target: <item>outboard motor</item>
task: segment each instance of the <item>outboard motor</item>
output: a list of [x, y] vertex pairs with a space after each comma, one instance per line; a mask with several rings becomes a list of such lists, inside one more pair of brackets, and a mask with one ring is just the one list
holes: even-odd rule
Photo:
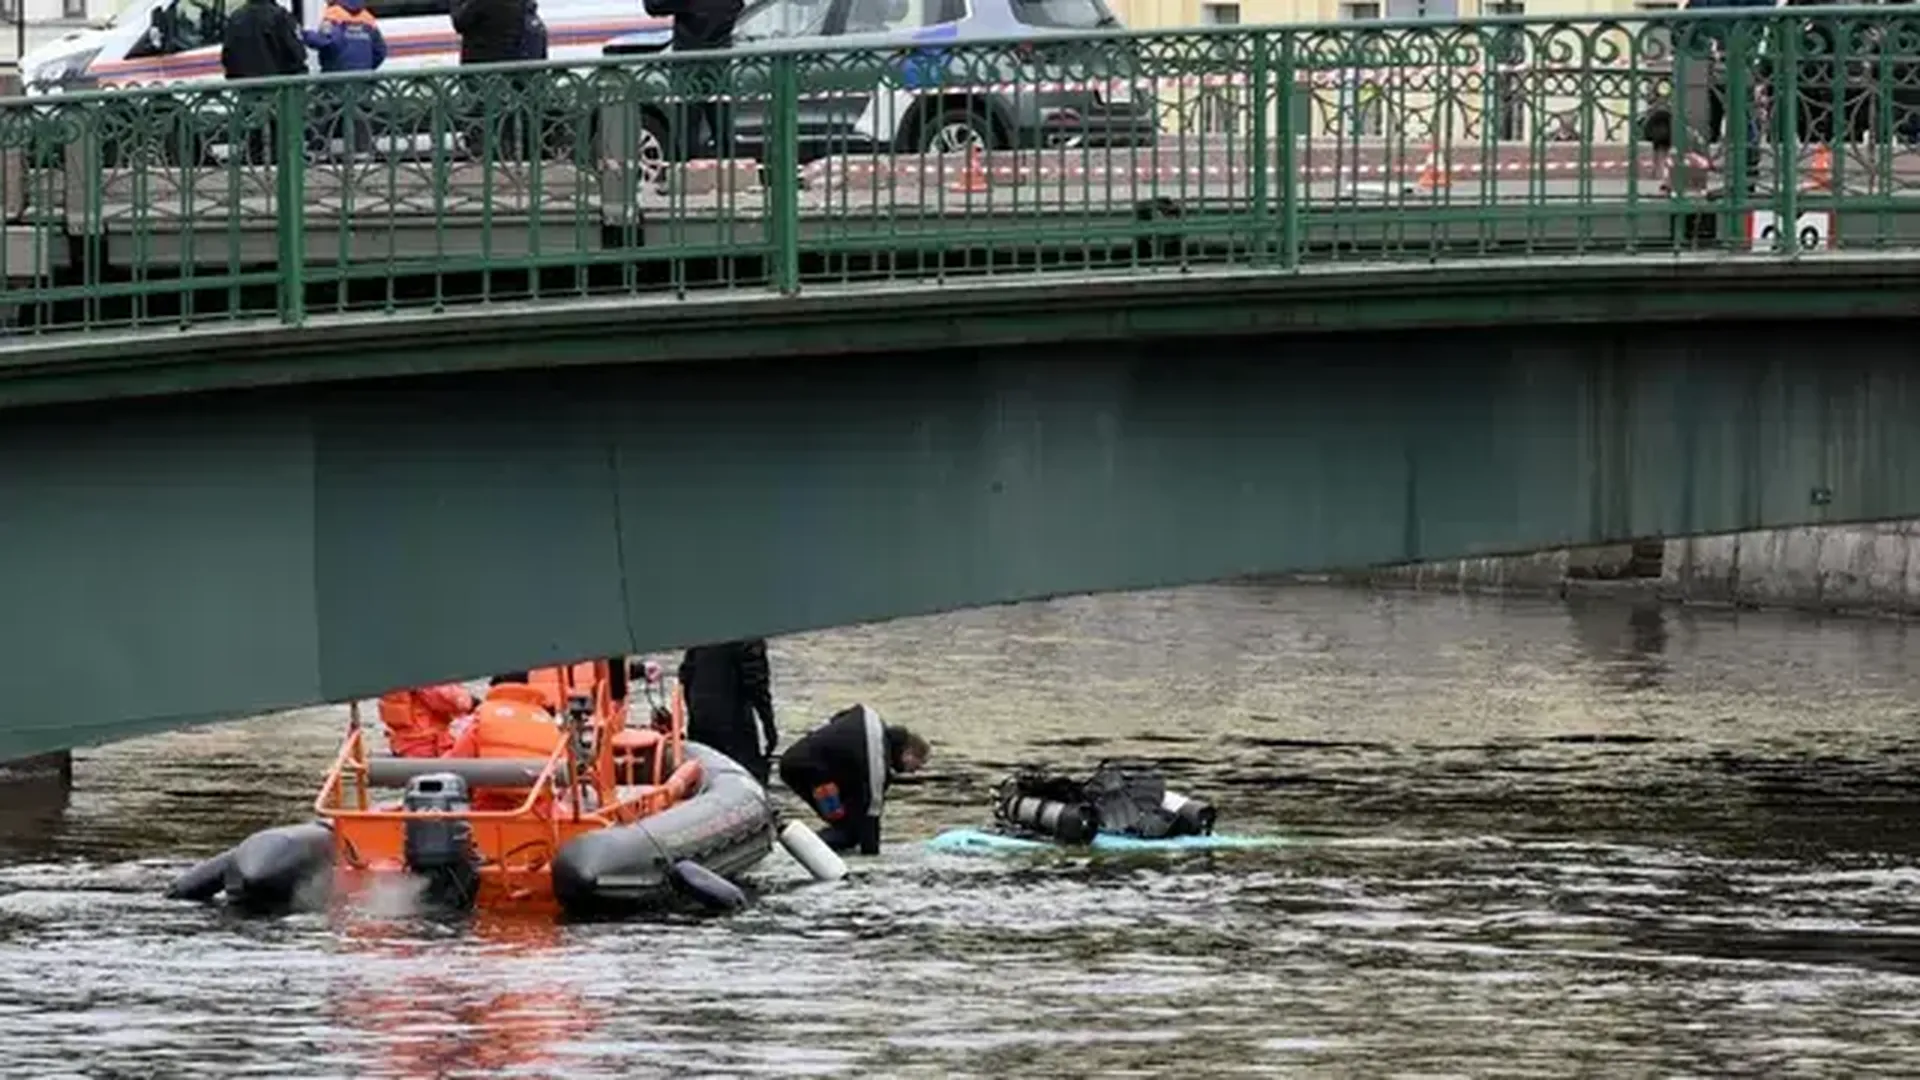
[[1088, 844], [1099, 830], [1098, 818], [1092, 807], [1085, 804], [1073, 804], [1020, 793], [1016, 785], [1008, 784], [1003, 789], [996, 806], [996, 815], [1002, 822], [1071, 844]]
[[[458, 818], [442, 820], [409, 820], [405, 822], [404, 854], [407, 868], [426, 880], [429, 901], [463, 907], [471, 904], [477, 892], [479, 861], [472, 839], [470, 822]], [[403, 808], [410, 812], [435, 811], [466, 814], [470, 808], [469, 790], [463, 778], [450, 772], [417, 776], [410, 781], [403, 796]]]

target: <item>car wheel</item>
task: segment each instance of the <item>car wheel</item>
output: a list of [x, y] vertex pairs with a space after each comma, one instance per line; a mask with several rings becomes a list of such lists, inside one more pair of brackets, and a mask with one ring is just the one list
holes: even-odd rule
[[655, 111], [643, 111], [634, 149], [634, 165], [642, 180], [649, 183], [657, 183], [664, 178], [668, 158], [669, 132], [666, 118]]
[[937, 115], [921, 129], [920, 152], [928, 154], [968, 154], [975, 148], [985, 151], [996, 149], [993, 126], [985, 117], [970, 109], [951, 109]]

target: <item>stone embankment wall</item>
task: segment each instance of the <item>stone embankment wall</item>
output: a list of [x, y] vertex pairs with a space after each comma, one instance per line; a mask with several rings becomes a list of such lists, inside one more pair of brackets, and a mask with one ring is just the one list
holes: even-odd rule
[[1650, 565], [1643, 547], [1640, 560], [1635, 558], [1635, 544], [1595, 548], [1554, 550], [1519, 556], [1482, 557], [1375, 568], [1346, 577], [1377, 586], [1425, 589], [1459, 589], [1474, 591], [1560, 592], [1572, 581], [1617, 581], [1655, 577], [1660, 573], [1659, 546]]
[[1881, 614], [1920, 613], [1920, 520], [1859, 525], [1777, 530], [1667, 541], [1659, 592], [1678, 600]]
[[1631, 591], [1674, 601], [1902, 615], [1920, 612], [1920, 520], [1872, 524], [1771, 530], [1628, 545], [1544, 552], [1525, 556], [1478, 558], [1379, 568], [1345, 576], [1347, 580], [1384, 587], [1551, 593], [1574, 591]]

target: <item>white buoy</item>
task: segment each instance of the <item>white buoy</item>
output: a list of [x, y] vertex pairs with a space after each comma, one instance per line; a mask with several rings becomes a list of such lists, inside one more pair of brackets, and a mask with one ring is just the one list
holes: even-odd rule
[[805, 868], [818, 881], [834, 881], [845, 877], [848, 871], [845, 862], [815, 832], [800, 821], [789, 821], [778, 836], [784, 850]]

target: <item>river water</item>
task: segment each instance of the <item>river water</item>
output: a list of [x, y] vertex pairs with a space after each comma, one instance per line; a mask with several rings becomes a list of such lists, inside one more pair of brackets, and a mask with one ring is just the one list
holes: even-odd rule
[[[64, 814], [10, 808], [0, 846], [0, 1075], [21, 1076], [1229, 1075], [1912, 1075], [1920, 1070], [1920, 669], [1902, 626], [1872, 622], [1638, 608], [1623, 603], [1385, 595], [1318, 587], [1220, 586], [1013, 606], [800, 636], [773, 643], [777, 699], [789, 734], [858, 699], [934, 739], [935, 765], [893, 800], [886, 853], [840, 885], [813, 886], [778, 853], [762, 866], [758, 905], [734, 918], [579, 927], [487, 919], [463, 925], [360, 914], [250, 922], [157, 896], [172, 872], [260, 826], [299, 818], [340, 732], [339, 710], [316, 710], [87, 751]], [[1159, 758], [1181, 788], [1216, 800], [1224, 831], [1285, 836], [1280, 847], [1173, 859], [933, 854], [921, 842], [946, 827], [987, 824], [991, 786], [1022, 759], [1078, 766], [1121, 752]]]

